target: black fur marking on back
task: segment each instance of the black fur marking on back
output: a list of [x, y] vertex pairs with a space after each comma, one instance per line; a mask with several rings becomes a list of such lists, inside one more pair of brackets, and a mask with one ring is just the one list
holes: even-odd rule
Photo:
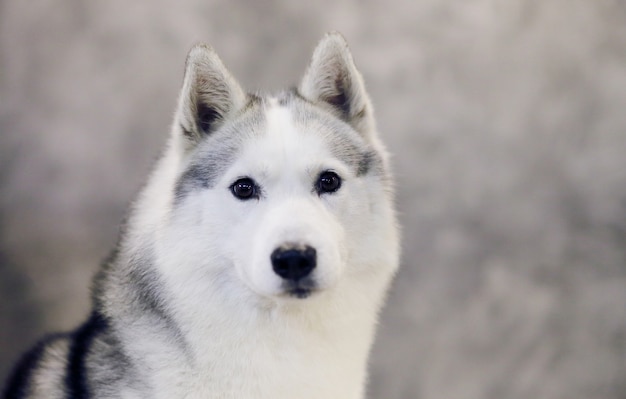
[[66, 338], [68, 334], [54, 334], [46, 337], [38, 343], [22, 357], [8, 380], [8, 383], [3, 394], [3, 399], [19, 399], [26, 398], [31, 394], [30, 389], [34, 373], [43, 358], [46, 347], [56, 340]]
[[109, 327], [106, 319], [99, 313], [94, 311], [86, 323], [74, 332], [68, 358], [68, 362], [65, 382], [69, 398], [76, 399], [87, 399], [91, 397], [91, 393], [89, 390], [88, 378], [85, 360], [95, 338]]
[[89, 376], [89, 385], [92, 390], [89, 395], [100, 397], [109, 397], [115, 395], [124, 384], [124, 380], [129, 381], [137, 381], [136, 371], [133, 367], [131, 360], [123, 350], [122, 344], [113, 331], [114, 328], [112, 324], [110, 329], [94, 338], [87, 356], [85, 362]]

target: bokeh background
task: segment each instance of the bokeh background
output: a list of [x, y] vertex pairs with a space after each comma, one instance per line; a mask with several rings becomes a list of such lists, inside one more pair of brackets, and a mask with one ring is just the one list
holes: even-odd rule
[[328, 30], [339, 30], [347, 37], [375, 104], [380, 131], [394, 157], [400, 213], [404, 232], [404, 261], [384, 312], [372, 360], [369, 397], [391, 399], [581, 399], [626, 398], [626, 2], [619, 0], [530, 0], [252, 1], [0, 0], [0, 380], [22, 352], [46, 331], [74, 328], [87, 313], [89, 279], [114, 243], [125, 208], [142, 183], [165, 140], [181, 81], [185, 54], [196, 41], [210, 42], [248, 89], [275, 89], [297, 83], [319, 38]]

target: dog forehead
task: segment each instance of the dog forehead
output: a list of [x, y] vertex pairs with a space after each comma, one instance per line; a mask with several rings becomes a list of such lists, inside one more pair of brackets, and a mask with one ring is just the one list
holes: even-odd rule
[[265, 126], [263, 135], [257, 137], [257, 141], [251, 145], [258, 146], [272, 152], [274, 156], [285, 156], [292, 155], [299, 159], [319, 156], [321, 152], [327, 152], [324, 134], [319, 126], [314, 126], [316, 121], [312, 120], [308, 125], [297, 120], [296, 116], [297, 114], [295, 109], [287, 106], [280, 105], [275, 98], [270, 98], [264, 111]]
[[355, 174], [360, 174], [359, 165], [368, 151], [368, 147], [364, 140], [347, 124], [325, 111], [320, 109], [292, 94], [287, 93], [281, 96], [268, 98], [265, 103], [264, 112], [265, 125], [264, 134], [258, 138], [268, 147], [275, 147], [273, 152], [277, 153], [282, 151], [302, 160], [309, 158], [317, 159], [322, 154], [334, 158], [347, 166], [355, 168]]

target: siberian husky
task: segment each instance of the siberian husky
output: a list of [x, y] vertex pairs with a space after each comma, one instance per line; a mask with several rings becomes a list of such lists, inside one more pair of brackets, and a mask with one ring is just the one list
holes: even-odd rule
[[378, 314], [398, 264], [399, 242], [387, 154], [376, 132], [372, 106], [345, 40], [337, 33], [329, 33], [319, 42], [299, 87], [271, 95], [247, 94], [208, 45], [196, 45], [189, 53], [181, 92], [166, 150], [131, 208], [118, 245], [93, 281], [93, 310], [87, 321], [74, 332], [49, 336], [23, 357], [7, 386], [4, 398], [98, 398], [363, 399], [367, 377], [367, 364]]

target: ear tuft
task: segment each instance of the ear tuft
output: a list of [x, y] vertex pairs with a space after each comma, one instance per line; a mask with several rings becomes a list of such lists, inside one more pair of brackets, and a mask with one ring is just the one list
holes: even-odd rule
[[185, 136], [192, 142], [196, 142], [217, 129], [222, 122], [232, 113], [238, 110], [245, 104], [246, 94], [224, 65], [212, 48], [204, 44], [200, 44], [193, 47], [189, 52], [186, 63], [185, 75], [179, 101], [178, 112], [178, 121]]
[[332, 32], [325, 35], [321, 40], [314, 51], [312, 58], [299, 87], [300, 94], [310, 101], [328, 107], [337, 115], [351, 125], [358, 131], [367, 135], [372, 128], [372, 107], [361, 76], [355, 65], [346, 41], [340, 33]]

